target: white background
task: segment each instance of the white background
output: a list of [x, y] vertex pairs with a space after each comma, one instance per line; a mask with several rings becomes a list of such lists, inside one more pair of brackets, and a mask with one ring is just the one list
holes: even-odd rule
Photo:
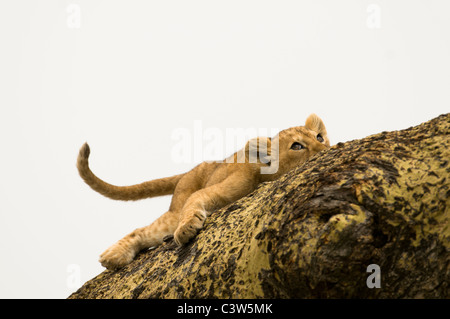
[[170, 197], [151, 199], [138, 202], [118, 202], [102, 197], [83, 183], [76, 170], [75, 163], [79, 147], [87, 140], [91, 147], [91, 168], [100, 177], [113, 184], [126, 185], [184, 172], [197, 163], [175, 163], [170, 154], [175, 143], [171, 136], [178, 127], [193, 130], [194, 120], [201, 120], [203, 128], [286, 128], [303, 124], [308, 114], [315, 112], [325, 121], [332, 144], [365, 137], [379, 132], [402, 129], [424, 122], [450, 110], [450, 1], [427, 0], [257, 1], [193, 1], [81, 0], [77, 1], [45, 0], [1, 0], [0, 5], [0, 197], [0, 298], [65, 298], [81, 284], [103, 271], [97, 256], [110, 245], [132, 230], [150, 223], [168, 208]]

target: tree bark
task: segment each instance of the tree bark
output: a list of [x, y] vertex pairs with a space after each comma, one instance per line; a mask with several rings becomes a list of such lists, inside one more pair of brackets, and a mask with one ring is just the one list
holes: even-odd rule
[[[449, 229], [450, 113], [415, 127], [400, 131], [384, 132], [362, 139], [337, 144], [275, 181], [262, 184], [253, 193], [213, 213], [206, 221], [204, 227], [195, 238], [183, 247], [177, 247], [171, 239], [159, 247], [140, 253], [131, 264], [117, 271], [105, 271], [85, 284], [68, 298], [449, 298], [450, 233]], [[379, 275], [376, 279], [369, 265], [379, 266]], [[375, 283], [380, 283], [380, 288], [368, 288]]]

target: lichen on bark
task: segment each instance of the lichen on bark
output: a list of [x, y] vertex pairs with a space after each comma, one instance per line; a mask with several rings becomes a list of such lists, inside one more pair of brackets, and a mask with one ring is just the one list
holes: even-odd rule
[[[405, 130], [376, 134], [363, 139], [338, 144], [273, 182], [261, 184], [253, 193], [213, 213], [195, 239], [182, 247], [178, 247], [169, 239], [159, 247], [140, 253], [132, 263], [117, 271], [105, 271], [85, 284], [68, 298], [449, 298], [450, 256], [449, 204], [450, 114], [445, 114], [423, 124]], [[366, 282], [368, 276], [367, 267], [371, 264], [379, 265], [381, 272], [381, 288], [368, 288]]]

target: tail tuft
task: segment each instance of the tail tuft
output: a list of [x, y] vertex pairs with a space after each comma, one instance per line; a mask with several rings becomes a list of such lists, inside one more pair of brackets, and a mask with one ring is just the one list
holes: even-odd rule
[[89, 158], [90, 152], [90, 148], [88, 144], [87, 145], [87, 141], [86, 143], [84, 143], [80, 150], [79, 155], [80, 158], [87, 160]]

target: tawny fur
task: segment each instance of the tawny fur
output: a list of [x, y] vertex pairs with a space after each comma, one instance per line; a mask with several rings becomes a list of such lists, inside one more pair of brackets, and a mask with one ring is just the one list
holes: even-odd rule
[[80, 176], [92, 189], [109, 198], [120, 200], [136, 200], [152, 197], [173, 194], [169, 210], [150, 225], [133, 231], [102, 253], [99, 260], [103, 266], [109, 269], [119, 268], [131, 262], [139, 251], [162, 243], [164, 237], [173, 235], [176, 243], [181, 245], [189, 241], [201, 229], [206, 218], [210, 213], [235, 201], [253, 191], [261, 182], [274, 180], [306, 161], [314, 155], [330, 146], [326, 129], [321, 119], [316, 114], [311, 114], [306, 121], [305, 126], [293, 127], [282, 131], [273, 138], [259, 138], [248, 141], [244, 148], [221, 162], [203, 162], [187, 173], [154, 180], [131, 186], [115, 186], [107, 183], [95, 176], [89, 168], [88, 161], [90, 150], [87, 143], [82, 146], [78, 156], [77, 165]]

